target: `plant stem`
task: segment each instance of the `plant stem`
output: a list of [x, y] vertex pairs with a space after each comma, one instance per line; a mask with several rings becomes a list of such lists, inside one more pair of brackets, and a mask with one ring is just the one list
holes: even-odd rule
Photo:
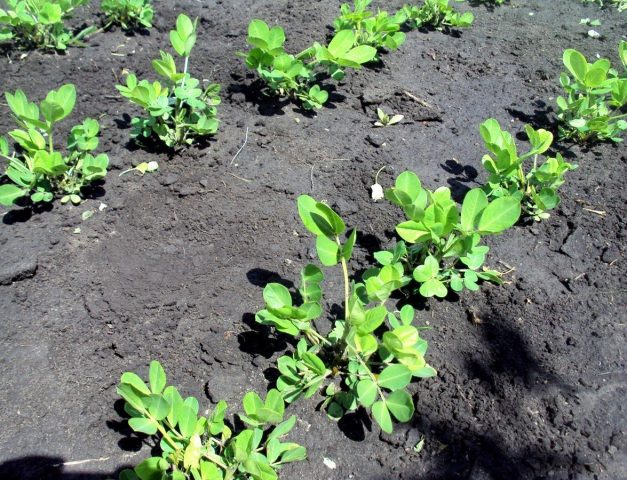
[[[349, 321], [350, 314], [349, 303], [349, 282], [348, 269], [346, 260], [342, 254], [341, 260], [344, 282], [344, 287], [345, 299], [344, 297], [345, 305], [345, 319], [348, 324]], [[342, 245], [340, 241], [339, 237], [336, 236], [336, 241], [341, 250], [342, 249]]]

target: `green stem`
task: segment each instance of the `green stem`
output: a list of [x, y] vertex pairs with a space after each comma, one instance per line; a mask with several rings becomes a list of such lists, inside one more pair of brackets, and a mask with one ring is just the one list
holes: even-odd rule
[[378, 391], [381, 400], [385, 403], [385, 397], [383, 392], [379, 385], [375, 376], [370, 369], [366, 363], [361, 357], [359, 353], [352, 346], [347, 343], [346, 346], [347, 350], [350, 349], [353, 354], [354, 358], [356, 358], [359, 363], [364, 367], [367, 372], [367, 374], [374, 383]]
[[[349, 322], [350, 314], [349, 302], [350, 288], [347, 263], [343, 255], [342, 254], [341, 260], [344, 282], [344, 287], [345, 299], [344, 297], [345, 305], [345, 319], [347, 323]], [[342, 245], [340, 241], [339, 237], [336, 236], [336, 241], [341, 250], [342, 249]]]

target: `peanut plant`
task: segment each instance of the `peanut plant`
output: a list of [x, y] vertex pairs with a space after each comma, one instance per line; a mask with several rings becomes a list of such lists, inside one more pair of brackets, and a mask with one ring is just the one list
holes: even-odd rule
[[385, 11], [379, 11], [375, 13], [367, 8], [373, 0], [354, 0], [352, 7], [347, 3], [342, 4], [340, 8], [340, 16], [334, 20], [334, 28], [336, 32], [344, 30], [352, 30], [355, 35], [355, 46], [364, 45], [370, 45], [378, 50], [385, 49], [394, 50], [404, 43], [406, 38], [405, 33], [400, 30], [406, 19], [405, 10], [400, 10], [392, 16]]
[[301, 287], [293, 294], [282, 284], [270, 283], [264, 288], [263, 295], [265, 306], [255, 317], [258, 323], [271, 326], [279, 332], [296, 338], [299, 342], [293, 352], [278, 359], [279, 376], [276, 386], [286, 402], [291, 403], [302, 397], [308, 398], [322, 390], [324, 397], [323, 405], [331, 418], [338, 419], [348, 411], [354, 411], [361, 407], [368, 410], [382, 430], [389, 433], [393, 430], [393, 421], [409, 422], [415, 413], [413, 400], [407, 388], [413, 378], [433, 377], [437, 372], [424, 361], [428, 343], [420, 337], [420, 328], [413, 325], [414, 309], [408, 304], [399, 311], [387, 308], [386, 304], [393, 292], [401, 288], [403, 272], [399, 264], [369, 270], [359, 279], [350, 279], [348, 265], [352, 256], [357, 234], [355, 229], [342, 241], [346, 228], [344, 221], [331, 208], [307, 195], [298, 198], [298, 211], [305, 228], [315, 236], [316, 251], [321, 264], [326, 267], [341, 265], [344, 282], [344, 311], [342, 317], [334, 319], [331, 331], [323, 335], [314, 323], [323, 313], [323, 271], [313, 263], [304, 267], [301, 273]]
[[66, 27], [64, 22], [70, 18], [73, 11], [78, 7], [88, 4], [91, 0], [7, 0], [7, 10], [0, 8], [0, 42], [7, 41], [12, 41], [21, 48], [28, 49], [37, 49], [57, 51], [64, 51], [69, 46], [75, 45], [82, 46], [81, 39], [95, 31], [95, 27], [89, 27], [75, 35]]
[[176, 29], [170, 32], [170, 39], [173, 49], [184, 61], [183, 71], [179, 72], [173, 56], [161, 50], [159, 60], [153, 60], [152, 65], [157, 74], [163, 79], [164, 84], [158, 81], [138, 80], [134, 74], [129, 74], [126, 78], [126, 85], [115, 85], [119, 92], [133, 103], [142, 107], [149, 114], [148, 118], [132, 118], [132, 137], [141, 141], [155, 136], [168, 147], [172, 147], [192, 144], [198, 138], [215, 134], [219, 126], [216, 107], [220, 102], [219, 92], [221, 87], [216, 84], [210, 84], [204, 88], [200, 88], [200, 81], [188, 73], [189, 59], [197, 38], [197, 21], [193, 21], [182, 13], [177, 19]]
[[460, 208], [454, 201], [448, 188], [442, 187], [432, 192], [423, 188], [419, 179], [413, 172], [403, 172], [396, 178], [395, 186], [385, 191], [385, 198], [402, 209], [408, 219], [396, 226], [396, 232], [402, 240], [389, 250], [375, 253], [375, 258], [384, 268], [394, 268], [401, 274], [400, 281], [402, 286], [409, 286], [412, 280], [419, 284], [418, 293], [424, 297], [445, 297], [450, 289], [457, 292], [467, 289], [473, 291], [479, 290], [479, 281], [488, 281], [498, 284], [502, 283], [501, 275], [497, 270], [482, 269], [489, 247], [481, 244], [482, 237], [500, 233], [514, 225], [521, 215], [520, 200], [513, 196], [503, 196], [490, 202], [486, 193], [478, 188], [470, 190], [466, 195]]
[[123, 30], [130, 31], [140, 28], [151, 28], [154, 11], [152, 4], [152, 0], [102, 0], [101, 4], [101, 8], [105, 16], [105, 30], [115, 25], [120, 26]]
[[[559, 153], [554, 157], [547, 158], [543, 163], [539, 164], [539, 156], [549, 149], [553, 141], [553, 134], [543, 129], [535, 130], [529, 125], [525, 125], [525, 131], [531, 144], [531, 150], [524, 154], [519, 156], [515, 142], [511, 134], [501, 129], [497, 119], [488, 119], [480, 126], [480, 132], [486, 147], [491, 153], [484, 156], [481, 162], [489, 174], [488, 182], [484, 189], [490, 198], [498, 198], [510, 196], [518, 199], [522, 204], [523, 212], [538, 221], [549, 218], [548, 210], [555, 208], [561, 202], [557, 190], [565, 182], [564, 177], [567, 172], [578, 167], [565, 161]], [[524, 166], [524, 161], [529, 158], [533, 158], [533, 166], [526, 172]]]
[[251, 20], [248, 29], [248, 42], [253, 48], [246, 54], [242, 54], [248, 67], [257, 71], [260, 77], [266, 84], [270, 93], [300, 101], [304, 109], [309, 110], [322, 108], [329, 95], [319, 84], [322, 69], [326, 69], [329, 76], [335, 80], [344, 79], [344, 68], [357, 68], [375, 58], [376, 49], [368, 45], [355, 46], [356, 36], [352, 30], [344, 30], [337, 32], [327, 47], [317, 43], [294, 56], [284, 51], [285, 33], [281, 27], [275, 26], [271, 28], [263, 20]]
[[279, 478], [277, 470], [286, 463], [304, 460], [306, 456], [305, 448], [295, 443], [281, 441], [293, 428], [296, 422], [295, 415], [284, 421], [285, 402], [277, 390], [270, 390], [264, 401], [254, 392], [247, 393], [243, 399], [244, 413], [238, 416], [248, 427], [236, 433], [225, 423], [227, 403], [220, 400], [209, 416], [199, 416], [199, 401], [193, 397], [183, 398], [175, 387], [168, 386], [165, 371], [159, 362], [153, 361], [150, 365], [148, 386], [135, 372], [125, 372], [116, 391], [125, 401], [124, 409], [130, 417], [128, 424], [132, 430], [155, 438], [155, 449], [160, 450], [161, 455], [148, 458], [132, 469], [122, 470], [119, 480], [275, 480]]
[[561, 74], [560, 82], [566, 94], [557, 98], [557, 116], [560, 123], [559, 131], [561, 138], [571, 138], [578, 142], [599, 141], [609, 140], [615, 142], [622, 142], [621, 134], [627, 130], [627, 125], [625, 108], [627, 104], [627, 41], [621, 40], [619, 47], [619, 56], [624, 70], [620, 74], [612, 68], [609, 60], [602, 58], [590, 64], [578, 50], [568, 49], [564, 51], [563, 62], [568, 71]]
[[61, 196], [61, 202], [79, 204], [82, 200], [82, 190], [94, 182], [106, 176], [109, 159], [106, 154], [92, 155], [99, 143], [98, 136], [100, 126], [96, 120], [88, 118], [72, 128], [67, 141], [67, 153], [62, 153], [54, 142], [54, 131], [57, 124], [70, 115], [74, 108], [76, 99], [76, 90], [73, 84], [66, 84], [58, 89], [51, 91], [39, 105], [29, 101], [22, 90], [17, 90], [14, 94], [6, 93], [7, 103], [19, 128], [10, 131], [9, 136], [20, 146], [16, 151], [10, 152], [9, 143], [4, 137], [0, 137], [0, 156], [8, 160], [8, 166], [5, 172], [7, 182], [0, 186], [0, 204], [8, 206], [27, 196], [33, 204], [52, 202], [56, 196]]
[[474, 15], [470, 12], [460, 13], [455, 11], [453, 7], [449, 5], [450, 0], [425, 0], [421, 7], [407, 5], [402, 8], [409, 24], [413, 28], [421, 28], [423, 27], [441, 30], [447, 27], [458, 27], [463, 28], [471, 26], [474, 20]]

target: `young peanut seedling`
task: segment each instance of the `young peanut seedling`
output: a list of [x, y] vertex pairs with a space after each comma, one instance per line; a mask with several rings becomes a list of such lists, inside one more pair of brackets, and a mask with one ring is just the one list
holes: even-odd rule
[[403, 172], [397, 178], [394, 187], [387, 190], [384, 196], [392, 203], [402, 208], [408, 220], [397, 225], [396, 231], [401, 239], [392, 249], [375, 253], [375, 257], [384, 268], [395, 267], [401, 274], [401, 284], [406, 287], [413, 279], [420, 285], [418, 291], [422, 297], [445, 297], [451, 289], [457, 292], [467, 289], [473, 291], [479, 290], [479, 280], [502, 284], [501, 274], [494, 270], [481, 269], [490, 248], [481, 244], [481, 237], [500, 233], [514, 225], [521, 214], [520, 200], [511, 196], [504, 196], [490, 202], [485, 192], [478, 188], [470, 190], [466, 195], [461, 208], [452, 200], [450, 189], [442, 187], [432, 192], [423, 188], [419, 179], [413, 172]]
[[157, 74], [164, 79], [164, 85], [158, 81], [138, 80], [134, 74], [129, 74], [126, 79], [126, 85], [115, 86], [124, 97], [128, 98], [131, 102], [144, 108], [149, 113], [149, 118], [133, 118], [132, 123], [133, 129], [132, 136], [140, 141], [155, 136], [169, 147], [191, 144], [198, 138], [215, 134], [218, 130], [219, 122], [216, 117], [220, 86], [212, 83], [205, 88], [200, 88], [200, 81], [188, 73], [189, 58], [197, 37], [196, 31], [197, 23], [182, 13], [176, 21], [176, 29], [170, 32], [170, 40], [173, 48], [184, 61], [183, 71], [179, 72], [172, 54], [161, 51], [159, 60], [153, 60], [152, 65]]
[[355, 33], [350, 30], [338, 31], [327, 47], [317, 43], [296, 55], [287, 54], [284, 49], [285, 34], [282, 28], [277, 26], [270, 28], [263, 20], [251, 20], [248, 29], [248, 43], [254, 47], [246, 54], [242, 54], [248, 67], [257, 71], [260, 77], [266, 84], [270, 92], [276, 95], [300, 100], [305, 110], [320, 109], [328, 99], [328, 92], [317, 83], [322, 68], [326, 68], [333, 79], [340, 80], [344, 78], [344, 68], [357, 69], [374, 58], [376, 54], [376, 49], [367, 45], [355, 46]]
[[372, 0], [354, 0], [352, 7], [347, 3], [342, 4], [340, 8], [340, 15], [334, 22], [335, 31], [352, 30], [355, 35], [355, 45], [369, 45], [379, 50], [385, 49], [394, 50], [404, 43], [406, 38], [405, 33], [399, 30], [406, 20], [405, 10], [401, 10], [392, 16], [385, 11], [379, 11], [375, 13], [367, 9]]
[[357, 234], [354, 229], [342, 243], [346, 227], [344, 222], [331, 208], [307, 195], [298, 198], [298, 211], [304, 225], [316, 238], [316, 248], [319, 260], [326, 268], [341, 264], [344, 281], [344, 314], [334, 321], [332, 330], [326, 335], [321, 334], [314, 323], [322, 314], [322, 292], [323, 271], [311, 263], [301, 271], [301, 287], [294, 296], [284, 285], [270, 282], [264, 289], [265, 308], [256, 314], [256, 321], [261, 324], [273, 326], [278, 332], [295, 337], [298, 341], [295, 352], [278, 358], [278, 368], [281, 374], [277, 382], [277, 388], [289, 404], [301, 397], [309, 398], [322, 389], [326, 399], [322, 402], [329, 416], [338, 420], [346, 411], [354, 411], [361, 407], [368, 409], [383, 432], [393, 431], [393, 419], [402, 422], [410, 421], [414, 413], [414, 404], [407, 388], [413, 378], [423, 378], [435, 376], [437, 372], [424, 361], [428, 343], [419, 337], [420, 328], [413, 326], [414, 308], [405, 305], [399, 312], [387, 309], [386, 302], [394, 291], [402, 287], [402, 265], [396, 264], [366, 271], [360, 280], [350, 280], [348, 268]]
[[588, 63], [585, 57], [576, 50], [568, 49], [563, 52], [563, 63], [569, 71], [561, 73], [560, 82], [567, 96], [557, 98], [557, 116], [560, 123], [560, 134], [562, 138], [571, 138], [580, 142], [610, 140], [616, 142], [622, 142], [621, 134], [627, 129], [625, 107], [627, 103], [627, 42], [621, 40], [619, 47], [619, 56], [624, 69], [622, 74], [611, 68], [610, 60], [600, 58], [593, 63]]
[[441, 30], [447, 27], [458, 27], [463, 28], [470, 27], [474, 20], [474, 15], [470, 12], [460, 13], [455, 11], [453, 7], [449, 5], [449, 0], [424, 0], [424, 4], [421, 7], [404, 5], [403, 9], [409, 25], [413, 28], [419, 28], [426, 27]]
[[623, 12], [623, 11], [627, 10], [627, 0], [581, 0], [585, 4], [596, 4], [603, 8], [607, 6], [613, 6], [617, 7], [619, 12]]
[[58, 150], [54, 140], [55, 125], [70, 115], [74, 108], [76, 99], [75, 85], [67, 84], [56, 90], [49, 92], [45, 99], [38, 105], [29, 101], [23, 91], [17, 90], [14, 94], [6, 93], [7, 103], [19, 128], [11, 131], [7, 134], [20, 146], [18, 150], [10, 153], [9, 143], [4, 137], [0, 137], [0, 156], [8, 160], [8, 166], [5, 172], [8, 182], [0, 186], [0, 204], [8, 206], [13, 204], [20, 198], [30, 196], [31, 203], [52, 202], [56, 196], [62, 196], [61, 203], [71, 202], [78, 205], [81, 201], [82, 189], [95, 181], [105, 177], [109, 160], [106, 154], [100, 154], [94, 157], [91, 153], [98, 147], [99, 122], [89, 117], [80, 124], [73, 127], [67, 141], [67, 155]]
[[243, 398], [244, 414], [239, 414], [240, 419], [250, 427], [235, 434], [225, 423], [227, 403], [221, 400], [209, 416], [199, 416], [199, 401], [193, 397], [183, 398], [175, 387], [167, 385], [166, 374], [159, 362], [153, 361], [150, 365], [148, 386], [136, 373], [127, 372], [122, 375], [117, 391], [125, 401], [125, 410], [131, 417], [128, 422], [133, 431], [156, 437], [156, 447], [161, 451], [161, 455], [148, 458], [135, 467], [121, 472], [119, 480], [278, 480], [277, 470], [286, 463], [303, 460], [307, 457], [305, 448], [295, 443], [281, 441], [292, 430], [296, 422], [295, 415], [283, 421], [285, 405], [283, 399], [278, 391], [270, 389], [264, 402], [255, 392], [248, 392]]
[[106, 30], [114, 25], [120, 26], [123, 30], [130, 31], [140, 28], [151, 28], [154, 11], [152, 4], [152, 0], [102, 0], [101, 4], [101, 8], [106, 17], [104, 29]]
[[382, 109], [378, 108], [377, 107], [377, 111], [378, 121], [373, 122], [375, 127], [384, 127], [391, 126], [397, 124], [403, 120], [404, 116], [397, 114], [391, 117], [385, 113]]
[[[522, 155], [518, 155], [516, 145], [511, 134], [501, 129], [496, 119], [488, 119], [480, 126], [480, 132], [486, 147], [492, 153], [483, 157], [482, 162], [489, 174], [488, 183], [484, 189], [490, 198], [498, 198], [511, 196], [521, 201], [523, 212], [538, 221], [549, 217], [548, 211], [556, 207], [559, 203], [560, 199], [557, 193], [558, 188], [564, 183], [564, 176], [569, 170], [574, 170], [578, 166], [565, 162], [560, 153], [553, 158], [548, 158], [540, 165], [537, 158], [549, 149], [553, 140], [553, 134], [543, 129], [535, 130], [529, 125], [525, 125], [525, 130], [531, 144], [531, 150]], [[527, 158], [533, 158], [533, 166], [526, 174], [523, 164]]]
[[77, 7], [88, 4], [90, 0], [7, 0], [7, 10], [0, 8], [0, 41], [14, 41], [20, 48], [65, 51], [69, 45], [82, 45], [80, 40], [94, 31], [96, 27], [89, 27], [74, 36], [63, 22], [70, 18], [71, 14]]

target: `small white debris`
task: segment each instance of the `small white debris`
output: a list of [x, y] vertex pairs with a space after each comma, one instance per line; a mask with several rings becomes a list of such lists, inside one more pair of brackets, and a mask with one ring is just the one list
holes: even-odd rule
[[337, 467], [336, 463], [332, 460], [326, 457], [324, 457], [323, 460], [324, 465], [328, 468], [332, 470], [336, 469]]
[[601, 38], [601, 34], [598, 32], [592, 29], [587, 32], [589, 33], [587, 33], [590, 38], [594, 38], [596, 39]]
[[528, 16], [529, 14], [529, 16], [533, 16], [536, 14], [533, 12], [529, 12]]
[[100, 212], [106, 209], [109, 206], [106, 204], [101, 202], [98, 208], [98, 209]]
[[371, 186], [371, 197], [374, 202], [375, 200], [375, 202], [384, 198], [384, 193], [383, 189], [381, 185], [377, 183], [375, 183], [375, 184]]

